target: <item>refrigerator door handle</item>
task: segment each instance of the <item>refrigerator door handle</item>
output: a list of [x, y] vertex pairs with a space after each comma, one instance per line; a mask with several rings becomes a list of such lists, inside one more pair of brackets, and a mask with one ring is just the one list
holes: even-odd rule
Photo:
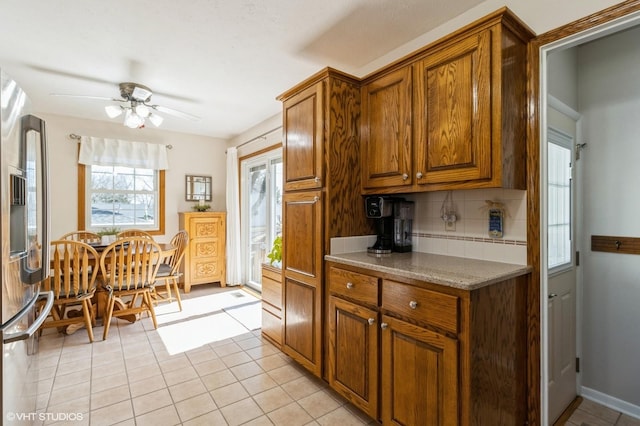
[[[39, 253], [41, 260], [40, 268], [33, 270], [28, 267], [26, 263], [23, 263], [22, 271], [23, 275], [22, 279], [24, 283], [35, 285], [46, 279], [49, 274], [49, 246], [50, 238], [49, 233], [50, 229], [49, 224], [49, 175], [46, 130], [44, 120], [32, 115], [27, 115], [22, 118], [22, 124], [21, 143], [26, 153], [27, 137], [30, 131], [38, 133], [38, 144], [37, 148], [40, 152], [41, 164], [41, 181], [38, 183], [42, 191], [42, 211], [41, 215], [42, 239], [42, 246]], [[22, 162], [26, 162], [25, 158]]]
[[46, 304], [36, 319], [28, 329], [20, 332], [3, 335], [3, 343], [6, 344], [27, 339], [33, 335], [37, 331], [47, 318], [54, 304], [54, 295], [52, 291], [48, 291], [40, 294], [35, 298], [23, 309], [22, 313], [6, 323], [2, 328], [5, 329], [10, 327], [19, 321], [30, 312], [36, 302], [45, 298], [46, 298]]

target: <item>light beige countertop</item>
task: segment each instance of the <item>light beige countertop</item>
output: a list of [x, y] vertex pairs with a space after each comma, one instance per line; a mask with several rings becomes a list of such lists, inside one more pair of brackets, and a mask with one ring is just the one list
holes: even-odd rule
[[419, 280], [465, 290], [474, 290], [495, 283], [526, 274], [531, 271], [531, 267], [524, 265], [512, 264], [416, 252], [402, 253], [393, 253], [386, 255], [377, 255], [364, 252], [356, 252], [324, 256], [326, 260], [341, 264], [354, 266], [407, 278]]

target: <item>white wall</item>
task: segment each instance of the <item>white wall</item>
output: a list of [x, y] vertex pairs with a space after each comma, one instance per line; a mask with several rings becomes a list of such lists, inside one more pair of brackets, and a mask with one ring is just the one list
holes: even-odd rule
[[[358, 77], [373, 72], [391, 62], [398, 59], [487, 15], [505, 6], [511, 10], [528, 26], [532, 29], [535, 34], [541, 34], [621, 2], [614, 0], [589, 0], [558, 2], [554, 0], [485, 0], [476, 6], [433, 30], [428, 32], [397, 48], [359, 69], [342, 69]], [[337, 64], [327, 64], [332, 66]]]
[[168, 241], [178, 230], [178, 212], [190, 210], [194, 202], [185, 202], [185, 174], [211, 175], [213, 181], [211, 206], [213, 210], [226, 211], [225, 201], [226, 185], [225, 168], [225, 142], [219, 139], [165, 131], [160, 128], [130, 129], [119, 123], [110, 123], [42, 113], [35, 113], [45, 120], [48, 140], [51, 190], [51, 222], [52, 236], [55, 237], [77, 229], [77, 170], [78, 142], [69, 138], [69, 134], [74, 133], [79, 135], [116, 138], [144, 142], [170, 144], [174, 147], [168, 153], [170, 167], [166, 172], [166, 187], [165, 236], [158, 236], [159, 241]]
[[[584, 161], [584, 236], [587, 243], [592, 235], [604, 235], [640, 237], [640, 232], [638, 184], [640, 180], [640, 88], [638, 71], [640, 67], [640, 28], [597, 41], [579, 48], [579, 107], [583, 117], [582, 132], [588, 145], [581, 157]], [[583, 386], [595, 391], [632, 404], [640, 411], [640, 317], [640, 256], [597, 252], [591, 252], [587, 246], [582, 259], [584, 268], [583, 363]]]
[[576, 77], [577, 73], [577, 49], [567, 49], [559, 51], [555, 51], [548, 55], [547, 71], [548, 77], [548, 93], [552, 95], [560, 101], [574, 110], [578, 110], [578, 98]]
[[236, 147], [242, 145], [238, 150], [238, 158], [245, 156], [282, 142], [282, 114], [280, 113], [266, 119], [239, 135], [228, 141], [227, 147]]

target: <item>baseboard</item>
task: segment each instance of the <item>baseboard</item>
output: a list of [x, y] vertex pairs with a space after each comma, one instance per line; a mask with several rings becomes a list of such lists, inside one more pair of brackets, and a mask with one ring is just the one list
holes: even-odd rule
[[640, 419], [640, 406], [638, 406], [603, 393], [583, 386], [581, 389], [581, 396], [586, 399], [588, 399], [630, 416]]

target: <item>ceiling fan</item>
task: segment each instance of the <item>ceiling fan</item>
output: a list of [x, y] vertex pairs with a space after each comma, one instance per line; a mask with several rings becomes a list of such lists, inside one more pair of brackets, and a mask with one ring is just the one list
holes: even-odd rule
[[105, 97], [86, 95], [52, 94], [54, 96], [62, 96], [112, 101], [121, 103], [118, 105], [109, 105], [105, 106], [105, 112], [110, 118], [114, 118], [124, 114], [124, 125], [131, 128], [144, 128], [146, 119], [157, 127], [161, 125], [164, 118], [154, 112], [157, 111], [178, 117], [184, 119], [195, 121], [201, 119], [194, 115], [163, 106], [151, 103], [152, 90], [148, 87], [138, 83], [128, 82], [119, 83], [120, 94], [120, 98]]

